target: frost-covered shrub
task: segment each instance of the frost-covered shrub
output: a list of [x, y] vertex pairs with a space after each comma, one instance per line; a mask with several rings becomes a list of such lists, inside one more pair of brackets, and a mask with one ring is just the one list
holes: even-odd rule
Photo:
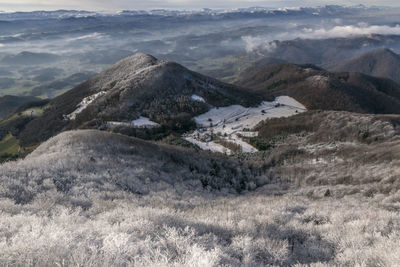
[[[224, 158], [205, 156], [184, 150], [179, 153], [173, 149], [124, 137], [91, 131], [63, 133], [44, 144], [24, 160], [0, 165], [0, 266], [292, 266], [396, 266], [400, 260], [400, 235], [399, 194], [395, 192], [384, 194], [378, 192], [366, 198], [363, 191], [377, 184], [353, 185], [338, 184], [300, 187], [295, 189], [278, 183], [279, 179], [263, 186], [259, 182], [256, 191], [238, 193], [235, 186], [252, 181], [257, 168], [235, 163]], [[273, 180], [260, 175], [257, 179]], [[210, 184], [204, 187], [204, 176]], [[331, 196], [323, 196], [328, 188]], [[392, 178], [385, 183], [394, 183]]]

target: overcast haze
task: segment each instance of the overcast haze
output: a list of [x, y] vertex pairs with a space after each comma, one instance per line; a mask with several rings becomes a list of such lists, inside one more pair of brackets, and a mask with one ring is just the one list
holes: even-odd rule
[[256, 6], [275, 7], [315, 6], [328, 4], [349, 5], [358, 5], [356, 4], [373, 5], [400, 6], [399, 2], [394, 0], [372, 1], [359, 1], [355, 0], [351, 1], [321, 1], [307, 0], [303, 1], [293, 0], [285, 0], [281, 1], [273, 0], [268, 1], [262, 0], [203, 0], [149, 0], [145, 1], [141, 0], [117, 0], [113, 1], [105, 0], [0, 0], [0, 10], [7, 11], [19, 11], [42, 10], [67, 9], [103, 10], [111, 11], [125, 9], [144, 9], [165, 8], [188, 9], [193, 9], [205, 7], [214, 8], [224, 8], [245, 7]]

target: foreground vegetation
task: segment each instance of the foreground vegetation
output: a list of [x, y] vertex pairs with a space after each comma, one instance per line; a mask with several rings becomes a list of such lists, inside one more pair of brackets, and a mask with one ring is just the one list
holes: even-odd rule
[[[46, 142], [24, 160], [0, 165], [0, 211], [0, 265], [33, 266], [75, 265], [84, 266], [254, 266], [273, 265], [322, 266], [329, 265], [352, 266], [395, 266], [399, 261], [400, 213], [400, 196], [397, 188], [398, 158], [374, 160], [375, 169], [371, 169], [363, 162], [344, 163], [339, 161], [328, 161], [322, 157], [324, 148], [315, 147], [316, 154], [287, 153], [283, 148], [257, 153], [252, 160], [234, 160], [221, 156], [163, 145], [156, 145], [122, 136], [95, 131], [65, 132]], [[332, 180], [330, 176], [334, 172], [338, 177], [346, 172], [354, 173], [352, 180]], [[373, 171], [371, 176], [382, 179], [364, 179], [362, 168]], [[263, 154], [267, 168], [256, 160]], [[321, 179], [306, 179], [312, 172]], [[382, 152], [370, 152], [370, 160]], [[392, 190], [374, 190], [377, 188], [392, 188]], [[302, 166], [296, 163], [301, 157], [303, 161]], [[348, 158], [353, 160], [358, 158], [354, 155]], [[327, 183], [320, 182], [327, 176]]]
[[[331, 265], [352, 266], [395, 266], [399, 261], [400, 215], [389, 207], [398, 203], [399, 196], [380, 196], [373, 198], [354, 196], [341, 199], [331, 198], [311, 199], [306, 196], [292, 196], [293, 192], [285, 192], [277, 196], [261, 191], [257, 193], [238, 196], [233, 195], [220, 197], [205, 193], [192, 196], [193, 192], [185, 191], [179, 194], [166, 191], [162, 194], [142, 196], [125, 194], [115, 201], [105, 199], [105, 195], [93, 201], [92, 206], [87, 210], [65, 206], [60, 203], [62, 196], [53, 195], [50, 199], [43, 195], [28, 205], [20, 206], [4, 199], [1, 203], [3, 211], [1, 222], [3, 228], [0, 261], [2, 265], [25, 265], [50, 266], [59, 265], [98, 266], [209, 266], [224, 265], [237, 266], [286, 265], [311, 266]], [[272, 188], [263, 188], [270, 193]], [[94, 198], [101, 195], [92, 193]]]

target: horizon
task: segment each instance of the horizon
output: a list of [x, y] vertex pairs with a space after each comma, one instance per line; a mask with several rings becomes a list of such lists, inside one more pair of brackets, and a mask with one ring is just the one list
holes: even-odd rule
[[234, 0], [224, 1], [208, 1], [186, 0], [169, 0], [165, 1], [157, 0], [149, 1], [144, 4], [136, 1], [120, 0], [115, 3], [108, 3], [102, 0], [95, 3], [91, 0], [80, 1], [74, 0], [67, 3], [63, 0], [55, 1], [58, 2], [44, 0], [40, 1], [24, 0], [13, 1], [12, 3], [8, 0], [0, 0], [0, 12], [4, 13], [23, 12], [48, 11], [73, 10], [96, 12], [115, 12], [123, 10], [143, 10], [147, 11], [160, 9], [171, 10], [193, 10], [210, 9], [215, 10], [234, 9], [258, 7], [270, 9], [289, 8], [296, 8], [305, 7], [314, 8], [332, 5], [336, 5], [346, 7], [352, 7], [360, 5], [368, 7], [378, 6], [379, 7], [400, 7], [400, 3], [391, 0], [381, 1], [339, 1], [335, 0], [329, 1], [317, 1], [307, 0], [303, 1], [291, 0], [280, 1], [276, 0], [268, 1], [259, 0], [238, 1]]

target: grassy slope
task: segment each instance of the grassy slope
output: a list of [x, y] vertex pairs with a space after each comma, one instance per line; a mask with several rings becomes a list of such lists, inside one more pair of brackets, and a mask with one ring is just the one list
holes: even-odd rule
[[[0, 141], [0, 163], [5, 161], [19, 158], [24, 157], [34, 150], [38, 146], [36, 145], [24, 146], [20, 147], [20, 140], [15, 136], [9, 133]], [[34, 108], [29, 108], [20, 112], [16, 112], [8, 118], [0, 122], [0, 127], [2, 127], [9, 130], [6, 131], [14, 132], [15, 128], [11, 126], [16, 120], [31, 117], [38, 117], [42, 115], [46, 107], [32, 107]]]
[[39, 117], [43, 114], [44, 110], [43, 106], [38, 108], [31, 108], [27, 109], [22, 112], [15, 113], [13, 114], [9, 117], [0, 122], [0, 126], [4, 126], [16, 119], [23, 117], [30, 116], [35, 117]]
[[14, 154], [18, 153], [19, 147], [19, 142], [15, 137], [10, 134], [0, 141], [0, 157], [5, 154]]
[[18, 139], [10, 134], [0, 141], [0, 163], [6, 161], [25, 157], [27, 155], [33, 151], [37, 146], [24, 147], [20, 147]]

